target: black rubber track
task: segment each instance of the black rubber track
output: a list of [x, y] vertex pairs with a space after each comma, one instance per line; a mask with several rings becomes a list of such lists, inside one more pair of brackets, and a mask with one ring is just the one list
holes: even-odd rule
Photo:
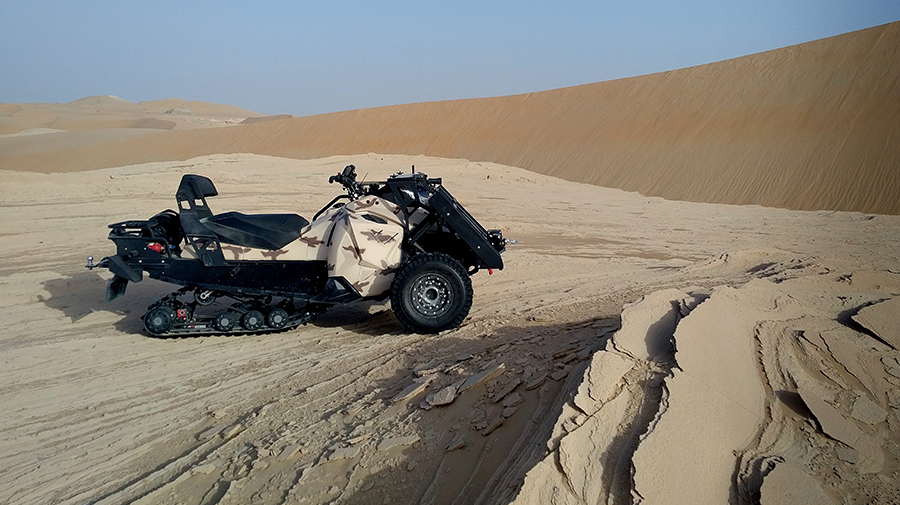
[[[391, 304], [394, 315], [403, 326], [416, 333], [436, 333], [459, 326], [468, 315], [473, 299], [473, 291], [471, 281], [464, 267], [456, 260], [448, 255], [440, 253], [427, 253], [414, 256], [401, 265], [394, 278], [391, 293]], [[438, 288], [427, 288], [449, 298], [446, 303], [436, 307], [437, 317], [427, 314], [417, 308], [414, 298], [417, 294], [412, 292], [424, 280], [432, 279]]]
[[147, 332], [150, 337], [163, 339], [167, 338], [213, 336], [252, 335], [257, 335], [284, 332], [312, 322], [319, 314], [300, 314], [292, 316], [283, 326], [278, 327], [262, 326], [257, 329], [251, 330], [245, 329], [239, 325], [233, 325], [231, 329], [223, 330], [215, 326], [215, 318], [210, 316], [203, 316], [188, 322], [175, 322], [165, 333], [155, 333]]
[[[148, 312], [142, 317], [145, 332], [150, 336], [158, 338], [200, 336], [218, 336], [275, 333], [292, 329], [309, 323], [324, 313], [328, 306], [319, 304], [314, 305], [308, 304], [298, 309], [284, 300], [269, 310], [264, 308], [260, 299], [219, 292], [215, 298], [230, 297], [237, 302], [223, 312], [216, 315], [195, 314], [194, 310], [198, 302], [184, 303], [179, 297], [191, 296], [194, 287], [184, 287], [160, 299], [148, 307]], [[185, 313], [179, 318], [176, 314]]]

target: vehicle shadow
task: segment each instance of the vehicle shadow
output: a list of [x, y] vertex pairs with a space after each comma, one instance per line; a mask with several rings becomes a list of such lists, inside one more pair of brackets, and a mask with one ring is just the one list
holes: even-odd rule
[[399, 334], [408, 332], [393, 315], [389, 302], [380, 302], [369, 301], [337, 306], [331, 308], [324, 314], [310, 324], [322, 328], [338, 328], [369, 336], [379, 336], [395, 333]]
[[41, 283], [50, 296], [38, 295], [38, 300], [50, 308], [60, 311], [74, 323], [96, 310], [103, 310], [102, 304], [104, 299], [106, 281], [96, 272], [83, 272], [76, 274], [48, 280]]
[[38, 300], [49, 308], [60, 311], [74, 323], [93, 313], [102, 311], [125, 316], [114, 324], [116, 330], [126, 333], [142, 333], [142, 323], [140, 317], [148, 304], [148, 300], [155, 300], [163, 296], [171, 290], [170, 286], [155, 282], [129, 283], [127, 295], [111, 302], [105, 302], [106, 285], [107, 281], [96, 271], [86, 271], [47, 280], [41, 284], [50, 296], [38, 295]]
[[[50, 308], [61, 312], [74, 323], [95, 312], [105, 311], [123, 316], [113, 327], [120, 332], [132, 334], [145, 334], [141, 317], [152, 302], [170, 293], [174, 288], [170, 285], [158, 282], [129, 283], [126, 295], [110, 302], [105, 302], [106, 280], [97, 271], [85, 271], [48, 280], [41, 284], [50, 296], [38, 295], [38, 301]], [[324, 328], [339, 328], [370, 336], [406, 332], [393, 316], [388, 302], [369, 301], [333, 307], [309, 324]], [[194, 338], [191, 335], [164, 338]], [[216, 302], [224, 308], [228, 303]], [[215, 311], [216, 305], [206, 310]]]
[[[363, 394], [325, 413], [325, 418], [341, 418], [345, 427], [344, 440], [349, 440], [360, 431], [368, 437], [349, 464], [344, 460], [331, 460], [330, 448], [298, 477], [305, 490], [324, 502], [337, 498], [328, 491], [341, 488], [340, 501], [347, 504], [380, 502], [403, 503], [508, 503], [516, 496], [527, 471], [545, 456], [555, 421], [575, 392], [592, 354], [602, 349], [621, 321], [612, 314], [580, 322], [540, 325], [512, 325], [496, 329], [488, 339], [455, 338], [451, 335], [425, 339], [403, 352], [396, 374], [377, 381]], [[461, 392], [451, 404], [429, 409], [420, 407], [424, 398], [458, 380], [453, 364], [466, 371], [461, 378], [498, 364], [505, 364], [502, 373], [467, 391]], [[484, 430], [477, 419], [490, 420], [498, 417], [503, 405], [490, 395], [511, 387], [524, 399], [516, 414], [506, 419], [495, 431]], [[426, 362], [449, 372], [439, 372], [433, 384], [406, 400], [396, 400], [413, 382]], [[547, 377], [542, 386], [526, 390], [525, 385], [534, 377], [562, 370], [565, 363], [569, 375], [558, 380]], [[365, 325], [374, 328], [398, 323], [390, 313], [373, 315]], [[383, 448], [390, 435], [413, 435], [414, 443], [389, 449]], [[572, 349], [590, 350], [589, 354], [569, 363]], [[394, 432], [386, 427], [398, 425], [397, 419], [409, 419], [405, 430]], [[359, 472], [337, 472], [345, 466], [365, 469]], [[364, 406], [358, 413], [356, 405]]]

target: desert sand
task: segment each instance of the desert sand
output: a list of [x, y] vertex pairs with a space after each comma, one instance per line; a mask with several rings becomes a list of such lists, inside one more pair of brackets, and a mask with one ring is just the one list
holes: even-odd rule
[[[67, 104], [2, 104], [0, 110], [0, 370], [0, 504], [109, 504], [379, 503], [488, 504], [900, 503], [900, 233], [897, 130], [900, 23], [686, 70], [513, 97], [410, 105], [297, 118], [256, 114], [236, 107], [172, 100], [134, 104], [114, 97], [92, 97]], [[110, 304], [103, 300], [108, 271], [84, 269], [85, 257], [113, 254], [107, 224], [175, 207], [174, 191], [185, 172], [210, 176], [220, 193], [209, 202], [215, 212], [293, 212], [310, 217], [339, 191], [326, 179], [351, 162], [368, 181], [414, 167], [443, 182], [481, 223], [519, 241], [504, 253], [505, 269], [473, 276], [475, 302], [463, 326], [437, 335], [407, 334], [384, 302], [338, 307], [309, 325], [276, 334], [159, 339], [142, 334], [140, 317], [150, 304], [174, 287], [147, 279]]]
[[[2, 311], [2, 422], [0, 501], [7, 503], [625, 503], [639, 496], [647, 503], [751, 502], [781, 503], [798, 491], [847, 503], [897, 502], [900, 447], [900, 368], [894, 302], [900, 294], [900, 217], [677, 202], [562, 180], [511, 167], [458, 160], [374, 154], [303, 161], [244, 154], [215, 156], [65, 174], [1, 171]], [[106, 272], [84, 270], [84, 256], [111, 254], [105, 225], [120, 219], [147, 217], [174, 204], [173, 193], [183, 173], [202, 173], [214, 179], [221, 195], [210, 200], [214, 210], [314, 212], [337, 191], [326, 177], [352, 162], [371, 180], [411, 166], [439, 177], [481, 222], [521, 241], [506, 251], [504, 271], [476, 274], [474, 310], [462, 327], [433, 336], [405, 334], [384, 303], [338, 308], [308, 326], [275, 335], [158, 339], [142, 335], [140, 317], [147, 305], [172, 289], [151, 279], [131, 286], [125, 297], [108, 304], [103, 301]]]
[[[81, 98], [65, 104], [26, 103], [22, 104], [0, 104], [0, 135], [37, 133], [35, 130], [52, 130], [69, 131], [111, 129], [133, 129], [174, 130], [235, 124], [250, 120], [259, 120], [268, 117], [238, 107], [205, 102], [168, 99], [133, 103], [115, 96], [108, 95]], [[65, 149], [70, 146], [57, 146]]]
[[212, 128], [266, 120], [270, 118], [238, 107], [204, 102], [170, 99], [133, 103], [114, 96], [92, 96], [61, 104], [26, 103], [22, 104], [0, 104], [0, 169], [17, 169], [15, 159], [32, 157], [55, 156], [73, 149], [86, 148], [119, 140], [167, 131], [180, 132], [187, 129]]

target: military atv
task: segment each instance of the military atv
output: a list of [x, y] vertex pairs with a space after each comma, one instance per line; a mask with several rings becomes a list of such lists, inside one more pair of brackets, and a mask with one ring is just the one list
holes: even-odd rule
[[[459, 326], [469, 313], [473, 297], [470, 276], [482, 269], [502, 269], [506, 242], [500, 230], [485, 230], [442, 185], [442, 180], [414, 172], [390, 176], [386, 181], [358, 183], [354, 165], [349, 165], [339, 174], [330, 177], [329, 183], [339, 182], [346, 192], [336, 197], [315, 214], [311, 222], [296, 214], [244, 214], [237, 212], [213, 214], [206, 200], [219, 194], [210, 178], [184, 174], [176, 194], [178, 211], [166, 210], [146, 220], [111, 223], [109, 237], [115, 244], [118, 252], [95, 263], [89, 256], [87, 268], [108, 268], [114, 275], [107, 285], [106, 299], [110, 301], [123, 295], [129, 282], [141, 282], [144, 271], [152, 278], [183, 287], [150, 305], [143, 319], [143, 328], [152, 336], [261, 333], [289, 329], [309, 322], [336, 304], [389, 299], [398, 322], [414, 333], [434, 333]], [[213, 311], [214, 301], [227, 298], [233, 301], [224, 308]]]

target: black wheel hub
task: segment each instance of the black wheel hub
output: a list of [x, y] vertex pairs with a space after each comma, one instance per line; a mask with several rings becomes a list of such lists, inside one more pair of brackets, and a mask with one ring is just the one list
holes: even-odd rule
[[250, 331], [254, 331], [260, 329], [263, 325], [265, 320], [261, 312], [254, 310], [250, 310], [243, 315], [241, 322], [243, 328]]
[[289, 316], [287, 312], [283, 309], [279, 308], [275, 308], [267, 314], [266, 321], [267, 325], [273, 328], [280, 328], [284, 327], [287, 323]]
[[233, 329], [237, 318], [236, 315], [230, 312], [225, 312], [216, 316], [214, 323], [215, 328], [221, 331], [229, 331]]
[[430, 317], [437, 317], [447, 312], [453, 303], [453, 291], [447, 279], [440, 275], [433, 273], [428, 273], [415, 280], [410, 290], [412, 306], [420, 314]]
[[149, 334], [159, 335], [168, 331], [176, 318], [176, 313], [171, 307], [165, 306], [160, 306], [148, 312], [144, 318], [144, 325]]

